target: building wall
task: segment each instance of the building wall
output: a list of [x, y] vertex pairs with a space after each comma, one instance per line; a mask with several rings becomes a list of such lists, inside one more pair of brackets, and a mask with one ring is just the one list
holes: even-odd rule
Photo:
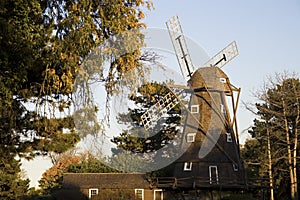
[[[94, 196], [93, 196], [89, 199], [96, 200], [115, 200], [128, 199], [133, 200], [138, 199], [135, 195], [135, 189], [101, 189], [97, 188], [98, 190], [98, 194]], [[158, 192], [163, 190], [157, 189], [144, 189], [144, 200], [162, 200], [158, 198], [154, 199], [154, 192], [157, 191], [156, 196], [159, 194], [160, 197], [160, 192]], [[87, 197], [89, 197], [89, 189], [92, 189], [90, 188], [83, 188], [85, 189], [81, 189], [82, 193]], [[141, 188], [136, 188], [139, 189], [143, 189]], [[96, 190], [96, 187], [92, 187], [95, 188]]]

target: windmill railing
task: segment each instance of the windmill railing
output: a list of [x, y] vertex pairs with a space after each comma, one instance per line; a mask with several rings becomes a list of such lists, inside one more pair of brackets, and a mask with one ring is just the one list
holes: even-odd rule
[[213, 180], [208, 177], [195, 177], [191, 176], [191, 177], [180, 178], [170, 177], [158, 177], [153, 180], [154, 185], [159, 188], [170, 188], [174, 189], [179, 188], [191, 189], [206, 188], [231, 189], [247, 189], [247, 184], [246, 182], [236, 178], [229, 178], [225, 177], [216, 179]]

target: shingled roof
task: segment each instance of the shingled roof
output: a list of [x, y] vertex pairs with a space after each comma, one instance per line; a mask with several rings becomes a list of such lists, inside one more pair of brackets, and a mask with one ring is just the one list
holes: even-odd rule
[[124, 189], [143, 188], [145, 189], [150, 187], [150, 185], [144, 173], [65, 173], [63, 177], [63, 187], [66, 188], [90, 188], [115, 189]]

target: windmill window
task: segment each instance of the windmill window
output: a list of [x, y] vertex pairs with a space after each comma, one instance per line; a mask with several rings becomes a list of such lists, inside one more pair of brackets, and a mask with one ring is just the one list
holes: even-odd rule
[[192, 162], [185, 162], [184, 165], [184, 171], [191, 171], [192, 169]]
[[93, 198], [91, 197], [94, 196], [98, 195], [98, 188], [90, 188], [89, 191], [89, 198]]
[[233, 169], [234, 171], [238, 171], [238, 165], [234, 163], [233, 165]]
[[210, 184], [216, 184], [220, 183], [218, 181], [218, 173], [217, 166], [209, 166], [209, 176]]
[[227, 141], [228, 142], [232, 142], [232, 138], [230, 133], [226, 133]]
[[144, 189], [135, 189], [135, 199], [138, 200], [144, 200]]
[[220, 104], [221, 112], [224, 113], [225, 113], [225, 106], [222, 104]]
[[199, 113], [199, 105], [191, 105], [191, 113]]
[[187, 142], [190, 143], [194, 142], [195, 140], [196, 133], [188, 133], [187, 136]]
[[226, 78], [220, 78], [220, 82], [222, 83], [226, 83]]

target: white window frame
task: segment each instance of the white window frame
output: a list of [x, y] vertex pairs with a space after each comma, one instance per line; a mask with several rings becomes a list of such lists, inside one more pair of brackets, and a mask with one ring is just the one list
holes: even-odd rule
[[[216, 183], [214, 184], [219, 184], [218, 175], [218, 169], [216, 165], [212, 166], [209, 166], [209, 174], [210, 184]], [[215, 171], [216, 176], [215, 179], [217, 179], [213, 181], [212, 178], [213, 178], [212, 175], [212, 169], [216, 170]]]
[[155, 189], [154, 192], [154, 200], [156, 200], [156, 192], [161, 192], [160, 199], [161, 200], [163, 200], [163, 190], [161, 189]]
[[192, 164], [194, 163], [190, 162], [185, 162], [184, 165], [184, 171], [192, 171]]
[[[94, 196], [98, 195], [99, 191], [98, 188], [89, 188], [89, 199], [93, 196]], [[94, 194], [91, 192], [96, 191], [96, 194]]]
[[233, 164], [233, 169], [234, 171], [238, 171], [238, 165], [234, 163]]
[[195, 141], [196, 133], [188, 133], [186, 137], [187, 143], [191, 143]]
[[221, 83], [226, 83], [226, 78], [221, 77], [220, 80]]
[[190, 111], [192, 114], [199, 113], [199, 104], [194, 104], [196, 105], [191, 105]]
[[140, 200], [144, 200], [144, 189], [135, 189], [135, 199], [137, 196], [137, 191], [142, 191], [142, 199]]
[[222, 113], [225, 113], [225, 106], [222, 104], [220, 104], [220, 108]]
[[230, 133], [228, 131], [226, 134], [226, 141], [229, 143], [233, 142], [232, 141], [232, 137]]

